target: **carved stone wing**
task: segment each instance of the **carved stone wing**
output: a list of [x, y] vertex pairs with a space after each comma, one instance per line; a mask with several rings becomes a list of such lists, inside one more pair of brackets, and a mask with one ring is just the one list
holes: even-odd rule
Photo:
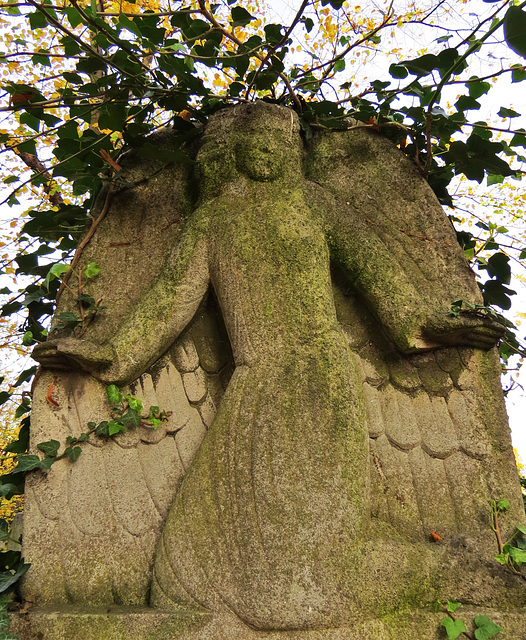
[[[500, 381], [500, 369], [496, 352], [452, 346], [412, 355], [402, 355], [385, 335], [385, 331], [343, 275], [335, 270], [333, 280], [337, 312], [361, 375], [370, 442], [371, 511], [373, 518], [388, 524], [410, 540], [428, 540], [431, 532], [447, 537], [473, 534], [482, 530], [489, 555], [493, 552], [494, 542], [492, 530], [484, 524], [488, 517], [488, 500], [504, 496], [512, 501], [515, 520], [523, 519], [521, 501], [513, 471], [513, 457]], [[462, 299], [479, 304], [481, 300], [474, 278], [465, 261], [450, 223], [429, 187], [412, 164], [387, 140], [368, 130], [355, 130], [318, 136], [314, 141], [307, 160], [307, 177], [329, 191], [340, 207], [351, 207], [370, 227], [371, 233], [381, 240], [422, 298], [422, 302], [447, 313], [454, 300]], [[511, 468], [510, 478], [500, 472]]]
[[[211, 421], [232, 372], [230, 347], [212, 293], [204, 300], [190, 325], [163, 357], [123, 392], [138, 396], [147, 410], [152, 404], [172, 415], [156, 429], [144, 425], [105, 441], [92, 436], [76, 463], [61, 459], [47, 472], [33, 472], [27, 479], [23, 548], [25, 559], [33, 565], [22, 586], [25, 594], [38, 594], [41, 603], [147, 604], [154, 552], [166, 514], [175, 493]], [[179, 166], [163, 167], [159, 163], [139, 160], [134, 152], [120, 160], [127, 180], [138, 184], [115, 195], [108, 212], [81, 256], [79, 272], [93, 261], [101, 267], [101, 272], [82, 289], [106, 307], [81, 329], [82, 337], [98, 343], [111, 336], [127, 311], [156, 279], [179, 235], [183, 218], [191, 206], [186, 169]], [[78, 436], [87, 430], [87, 424], [111, 418], [104, 385], [82, 371], [43, 370], [35, 386], [32, 411], [31, 450], [36, 453], [36, 444], [54, 439], [64, 443], [67, 436]], [[67, 310], [79, 314], [73, 292], [65, 290], [55, 316]], [[157, 143], [170, 146], [170, 133], [162, 133]], [[69, 284], [73, 290], [78, 281], [73, 275]]]
[[457, 241], [453, 228], [428, 184], [420, 174], [416, 166], [389, 141], [370, 129], [359, 128], [338, 132], [331, 132], [315, 136], [307, 156], [306, 177], [332, 194], [343, 217], [347, 208], [354, 209], [376, 237], [384, 244], [393, 261], [398, 263], [410, 277], [413, 286], [429, 304], [443, 311], [449, 311], [452, 302], [461, 299], [474, 303], [482, 304], [482, 297]]

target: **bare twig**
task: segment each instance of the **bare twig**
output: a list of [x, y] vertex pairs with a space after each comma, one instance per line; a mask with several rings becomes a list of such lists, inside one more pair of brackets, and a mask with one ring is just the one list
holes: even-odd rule
[[89, 242], [102, 221], [106, 215], [109, 209], [114, 193], [113, 187], [110, 187], [108, 191], [100, 214], [92, 223], [90, 228], [86, 235], [77, 247], [72, 261], [68, 270], [62, 278], [62, 281], [56, 297], [57, 304], [71, 276], [79, 261], [85, 247]]

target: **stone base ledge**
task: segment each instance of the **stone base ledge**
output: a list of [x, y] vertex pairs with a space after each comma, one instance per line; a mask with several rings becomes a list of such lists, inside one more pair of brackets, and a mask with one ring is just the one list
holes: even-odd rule
[[[190, 610], [182, 610], [176, 613], [143, 608], [114, 606], [96, 609], [65, 605], [61, 607], [40, 608], [36, 607], [25, 614], [10, 613], [10, 632], [20, 640], [444, 640], [447, 636], [440, 622], [446, 616], [427, 610], [417, 610], [394, 614], [380, 619], [358, 621], [346, 628], [332, 629], [275, 631], [255, 631], [233, 616], [209, 614]], [[468, 631], [474, 631], [474, 616], [485, 614], [504, 629], [498, 636], [498, 640], [526, 640], [526, 610], [500, 611], [476, 607], [464, 606], [456, 613], [465, 623]]]

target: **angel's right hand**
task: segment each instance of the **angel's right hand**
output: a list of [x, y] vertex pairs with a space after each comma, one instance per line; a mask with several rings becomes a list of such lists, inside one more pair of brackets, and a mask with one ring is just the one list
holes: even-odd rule
[[33, 350], [32, 357], [44, 367], [58, 369], [81, 369], [90, 373], [97, 378], [116, 361], [116, 353], [110, 345], [99, 345], [89, 341], [75, 338], [61, 338], [38, 344]]

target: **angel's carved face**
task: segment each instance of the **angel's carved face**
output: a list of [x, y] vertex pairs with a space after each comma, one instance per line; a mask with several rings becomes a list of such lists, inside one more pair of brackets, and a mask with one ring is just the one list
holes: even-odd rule
[[285, 153], [284, 146], [285, 142], [280, 132], [259, 129], [244, 136], [236, 145], [236, 164], [237, 170], [255, 181], [266, 182], [276, 180], [282, 173]]

